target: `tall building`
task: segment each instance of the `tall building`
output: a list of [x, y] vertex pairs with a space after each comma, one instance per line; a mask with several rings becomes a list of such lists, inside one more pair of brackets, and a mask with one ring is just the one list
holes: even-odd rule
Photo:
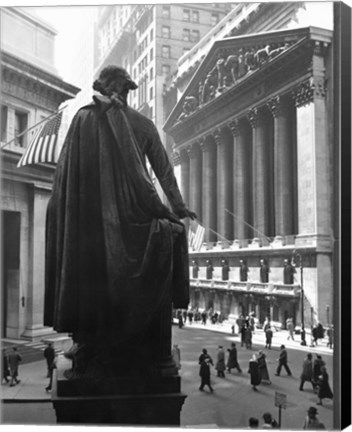
[[132, 5], [122, 5], [106, 6], [101, 8], [97, 26], [96, 76], [105, 65], [116, 64], [126, 68], [139, 87], [137, 91], [130, 92], [129, 104], [136, 109], [153, 120], [161, 135], [163, 125], [166, 118], [163, 94], [167, 78], [176, 71], [178, 59], [192, 48], [207, 32], [223, 18], [232, 7], [230, 3], [200, 4], [176, 4]]
[[[339, 176], [336, 154], [339, 143], [334, 131], [335, 66], [340, 58], [334, 48], [333, 3], [285, 3], [248, 3], [237, 6], [178, 62], [178, 68], [164, 94], [165, 100], [177, 94], [178, 102], [167, 119], [164, 129], [172, 139], [180, 174], [182, 194], [190, 208], [195, 211], [206, 230], [204, 243], [200, 250], [190, 252], [190, 267], [192, 278], [191, 307], [217, 310], [228, 316], [254, 313], [262, 324], [267, 316], [285, 326], [287, 317], [293, 317], [296, 325], [310, 327], [319, 321], [326, 326], [333, 322], [334, 290], [336, 283], [334, 260], [335, 229], [334, 194]], [[317, 21], [318, 12], [324, 8], [324, 21]], [[265, 277], [262, 262], [271, 270]]]
[[44, 277], [45, 230], [46, 208], [50, 195], [55, 167], [48, 164], [43, 164], [17, 168], [17, 164], [28, 143], [28, 134], [18, 135], [55, 112], [63, 102], [74, 97], [80, 89], [62, 80], [58, 75], [54, 63], [55, 41], [56, 31], [48, 24], [20, 8], [1, 8], [1, 174], [1, 308], [1, 336], [16, 339], [22, 338], [33, 339], [52, 333], [52, 329], [43, 327]]

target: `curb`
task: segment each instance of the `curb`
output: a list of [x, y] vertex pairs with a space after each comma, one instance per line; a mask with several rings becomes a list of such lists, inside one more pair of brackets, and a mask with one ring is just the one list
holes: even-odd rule
[[1, 403], [43, 403], [52, 402], [52, 400], [47, 398], [43, 399], [38, 399], [40, 398], [34, 399], [18, 399], [13, 398], [9, 399], [1, 399]]

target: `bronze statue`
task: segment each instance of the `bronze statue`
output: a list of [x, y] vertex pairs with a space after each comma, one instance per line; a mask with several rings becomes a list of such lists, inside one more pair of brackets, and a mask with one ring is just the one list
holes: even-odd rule
[[296, 272], [296, 270], [294, 266], [286, 259], [284, 261], [284, 268], [283, 272], [284, 280], [284, 284], [293, 284], [294, 282], [294, 275]]
[[262, 283], [266, 283], [269, 282], [269, 268], [264, 259], [261, 259], [260, 262], [260, 280]]
[[222, 265], [222, 280], [229, 280], [229, 276], [230, 268], [226, 259], [222, 259], [221, 263]]
[[245, 260], [243, 259], [241, 259], [240, 262], [240, 281], [247, 281], [248, 279], [248, 275], [249, 269], [247, 265]]
[[[73, 361], [73, 368], [67, 376], [73, 378], [84, 376], [106, 377], [155, 374], [162, 357], [171, 358], [171, 302], [175, 308], [187, 308], [189, 300], [189, 284], [188, 249], [185, 228], [181, 218], [197, 216], [184, 205], [169, 159], [153, 122], [127, 105], [127, 94], [138, 87], [125, 70], [116, 66], [107, 66], [92, 87], [102, 95], [93, 96], [93, 102], [79, 109], [70, 125], [56, 170], [51, 198], [47, 210], [46, 235], [46, 275], [44, 323], [59, 332], [67, 332], [73, 334], [74, 346], [68, 355]], [[145, 157], [147, 157], [171, 205], [171, 210], [162, 203], [147, 170]], [[168, 335], [161, 342], [158, 333]]]

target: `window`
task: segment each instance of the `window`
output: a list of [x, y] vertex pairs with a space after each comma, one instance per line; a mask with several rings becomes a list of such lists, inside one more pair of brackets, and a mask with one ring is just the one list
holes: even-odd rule
[[171, 47], [167, 45], [163, 45], [162, 48], [162, 57], [165, 58], [170, 58], [171, 56]]
[[198, 30], [192, 30], [191, 35], [191, 41], [194, 42], [198, 42], [200, 38], [200, 34]]
[[151, 29], [150, 34], [150, 41], [152, 41], [154, 37], [154, 34], [153, 29]]
[[152, 67], [150, 70], [150, 79], [151, 81], [154, 77], [154, 72]]
[[134, 68], [133, 71], [133, 79], [136, 79], [136, 68]]
[[23, 135], [19, 137], [16, 136], [28, 128], [28, 114], [20, 111], [15, 111], [15, 131], [14, 129], [15, 137], [15, 144], [19, 146], [24, 147], [26, 144], [26, 134]]
[[150, 61], [152, 61], [154, 57], [154, 53], [153, 48], [151, 48], [150, 53]]
[[8, 111], [8, 107], [6, 106], [1, 106], [1, 140], [2, 142], [6, 142], [7, 140], [7, 127]]
[[219, 21], [219, 14], [217, 14], [213, 13], [211, 16], [211, 23], [212, 25], [216, 25]]
[[183, 9], [183, 20], [186, 21], [190, 21], [190, 10], [188, 9]]
[[183, 40], [186, 41], [190, 41], [190, 30], [188, 29], [183, 29]]
[[152, 100], [153, 98], [153, 87], [150, 87], [149, 94], [149, 99]]
[[163, 6], [162, 11], [162, 17], [168, 19], [170, 18], [170, 6]]
[[163, 65], [162, 66], [162, 75], [165, 76], [169, 75], [170, 71], [170, 65], [165, 64]]
[[170, 37], [170, 27], [168, 26], [162, 26], [162, 37], [165, 38], [169, 39]]
[[192, 12], [192, 22], [198, 23], [199, 21], [199, 12], [194, 10]]

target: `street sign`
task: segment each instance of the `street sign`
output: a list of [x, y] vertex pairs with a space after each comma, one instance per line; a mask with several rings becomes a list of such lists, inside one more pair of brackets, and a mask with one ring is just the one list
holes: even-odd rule
[[275, 393], [275, 406], [277, 407], [281, 407], [285, 409], [286, 409], [287, 397], [287, 396], [288, 395], [276, 392]]

